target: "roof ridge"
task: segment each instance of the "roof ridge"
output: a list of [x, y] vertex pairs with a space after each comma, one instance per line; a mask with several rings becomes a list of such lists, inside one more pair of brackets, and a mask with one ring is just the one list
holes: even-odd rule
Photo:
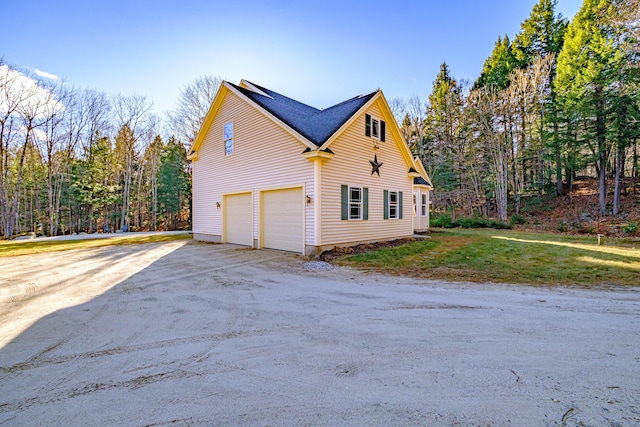
[[272, 90], [256, 84], [245, 79], [245, 81], [246, 81], [254, 86], [259, 89], [269, 94], [274, 94], [278, 96], [279, 97], [284, 98], [306, 108], [314, 110], [317, 112], [322, 111], [322, 110], [304, 103]]
[[312, 107], [281, 94], [248, 81], [244, 80], [245, 84], [250, 84], [255, 89], [252, 90], [230, 83], [231, 87], [236, 89], [245, 96], [313, 144], [319, 147], [329, 138], [364, 105], [372, 99], [379, 91], [373, 92], [367, 95], [360, 95], [349, 99], [322, 110]]
[[320, 112], [324, 112], [343, 105], [352, 102], [375, 95], [378, 91], [375, 91], [365, 95], [359, 95], [346, 100], [326, 108], [321, 110]]

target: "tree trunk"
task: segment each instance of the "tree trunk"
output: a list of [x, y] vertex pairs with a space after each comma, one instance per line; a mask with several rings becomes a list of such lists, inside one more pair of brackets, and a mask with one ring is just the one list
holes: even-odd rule
[[18, 168], [16, 176], [16, 187], [13, 199], [11, 203], [6, 220], [4, 237], [8, 238], [13, 235], [18, 216], [19, 203], [23, 166], [32, 127], [27, 127], [26, 131], [25, 140], [22, 147], [19, 159]]
[[637, 192], [636, 187], [636, 181], [635, 179], [638, 175], [638, 160], [637, 145], [637, 141], [634, 141], [633, 148], [633, 162], [631, 175], [632, 179], [633, 187], [632, 185], [633, 191], [634, 196]]
[[614, 198], [613, 205], [613, 215], [617, 215], [619, 212], [621, 207], [620, 196], [620, 185], [622, 170], [622, 165], [623, 149], [620, 143], [616, 151], [615, 168]]
[[123, 230], [128, 212], [129, 202], [130, 187], [132, 175], [132, 161], [131, 156], [127, 153], [126, 162], [126, 168], [124, 180], [123, 199], [122, 204], [120, 225], [120, 229]]
[[54, 198], [53, 194], [54, 192], [53, 185], [52, 156], [51, 147], [49, 146], [47, 150], [47, 200], [48, 220], [49, 224], [48, 235], [53, 237], [54, 233]]
[[152, 175], [151, 179], [152, 193], [152, 212], [153, 230], [157, 232], [157, 193], [156, 170], [156, 160], [155, 149], [152, 155], [152, 169], [151, 171]]
[[508, 186], [508, 166], [506, 156], [506, 151], [498, 140], [496, 144], [494, 156], [495, 180], [496, 202], [497, 213], [501, 221], [507, 221]]
[[596, 120], [596, 137], [598, 146], [599, 180], [599, 211], [600, 215], [606, 215], [607, 213], [606, 205], [607, 195], [607, 185], [606, 178], [608, 154], [606, 143], [606, 131], [604, 98], [602, 93], [603, 89], [599, 86], [597, 86], [594, 93], [595, 94]]
[[555, 140], [554, 149], [554, 154], [556, 166], [555, 170], [556, 178], [556, 195], [560, 196], [564, 193], [564, 188], [562, 174], [562, 159], [560, 143], [559, 138], [559, 134], [558, 125], [557, 121], [554, 121], [554, 136]]

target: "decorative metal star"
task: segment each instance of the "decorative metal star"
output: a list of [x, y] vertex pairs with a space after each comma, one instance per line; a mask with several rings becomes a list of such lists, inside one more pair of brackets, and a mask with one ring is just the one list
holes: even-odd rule
[[377, 153], [375, 156], [374, 154], [374, 160], [369, 162], [372, 166], [372, 170], [371, 175], [374, 175], [372, 174], [377, 173], [379, 177], [380, 175], [380, 170], [379, 172], [380, 167], [384, 164], [382, 162], [378, 162], [377, 157]]

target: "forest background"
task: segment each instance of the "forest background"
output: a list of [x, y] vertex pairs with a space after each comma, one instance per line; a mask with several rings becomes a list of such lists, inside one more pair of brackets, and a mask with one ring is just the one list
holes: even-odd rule
[[[556, 13], [556, 0], [539, 0], [513, 39], [499, 37], [476, 82], [456, 80], [445, 61], [427, 97], [391, 98], [390, 105], [412, 152], [422, 160], [434, 184], [433, 205], [435, 225], [449, 225], [462, 218], [475, 218], [466, 224], [487, 224], [486, 217], [511, 227], [516, 224], [567, 231], [637, 234], [640, 217], [640, 198], [638, 194], [640, 121], [640, 0], [586, 0], [571, 22]], [[191, 181], [187, 152], [223, 79], [204, 75], [182, 89], [176, 107], [162, 119], [153, 113], [152, 103], [142, 96], [111, 95], [94, 90], [71, 87], [67, 82], [50, 82], [0, 60], [0, 235], [6, 238], [29, 232], [45, 235], [122, 230], [190, 229]]]

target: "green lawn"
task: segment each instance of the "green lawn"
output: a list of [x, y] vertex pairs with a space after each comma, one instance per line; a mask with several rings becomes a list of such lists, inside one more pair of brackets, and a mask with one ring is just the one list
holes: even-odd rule
[[74, 249], [83, 249], [107, 246], [150, 243], [180, 240], [190, 240], [194, 237], [191, 234], [185, 233], [183, 234], [163, 234], [139, 236], [122, 234], [122, 236], [105, 238], [74, 240], [57, 240], [35, 241], [24, 240], [20, 241], [0, 241], [0, 257], [6, 257], [67, 250]]
[[435, 229], [428, 239], [420, 240], [393, 248], [386, 248], [362, 254], [346, 256], [337, 261], [341, 264], [398, 274], [437, 279], [480, 282], [521, 283], [545, 285], [564, 284], [593, 285], [640, 285], [640, 240], [626, 240], [606, 239], [604, 246], [598, 246], [596, 236], [583, 237], [498, 230]]

